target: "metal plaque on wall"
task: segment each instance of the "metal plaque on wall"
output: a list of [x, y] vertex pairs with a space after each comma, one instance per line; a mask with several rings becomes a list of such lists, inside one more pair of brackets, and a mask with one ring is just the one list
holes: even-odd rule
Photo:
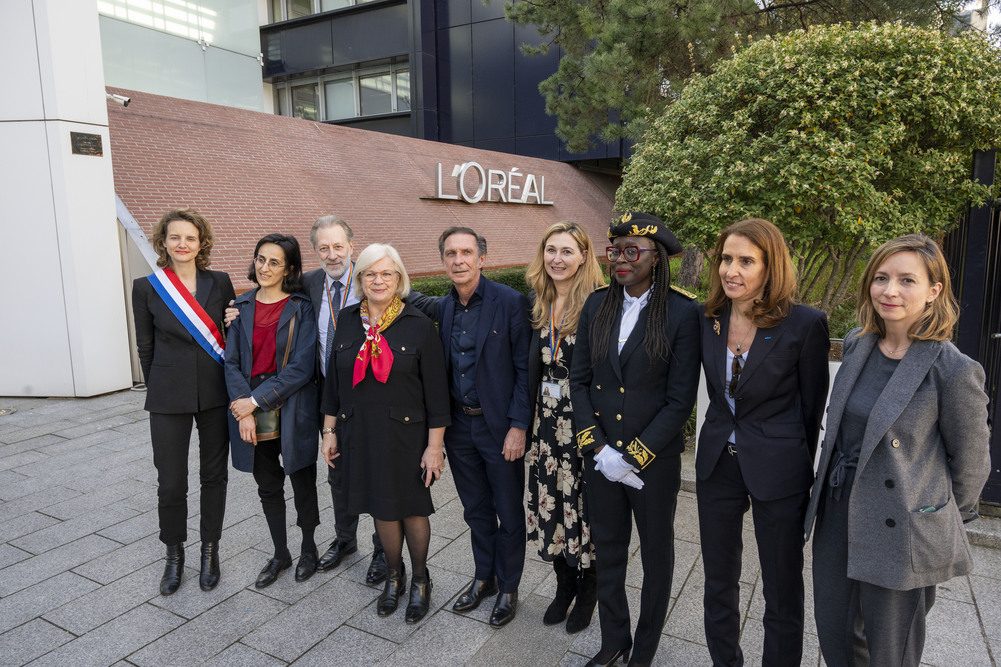
[[71, 132], [71, 145], [73, 154], [95, 156], [103, 156], [102, 136], [98, 134], [94, 134], [77, 132]]

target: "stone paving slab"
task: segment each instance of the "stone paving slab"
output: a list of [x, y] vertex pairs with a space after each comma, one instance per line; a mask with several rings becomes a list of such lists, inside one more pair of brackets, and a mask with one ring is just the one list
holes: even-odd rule
[[[601, 647], [598, 614], [581, 634], [567, 635], [562, 625], [544, 626], [540, 619], [556, 590], [552, 567], [540, 559], [536, 545], [528, 544], [518, 615], [506, 629], [489, 627], [490, 600], [466, 615], [451, 612], [452, 602], [469, 581], [473, 569], [468, 531], [450, 475], [434, 486], [429, 570], [434, 584], [431, 613], [414, 627], [403, 622], [406, 597], [395, 614], [381, 619], [374, 611], [380, 588], [364, 584], [371, 553], [372, 518], [363, 515], [359, 527], [359, 550], [335, 569], [299, 584], [288, 569], [270, 589], [256, 590], [253, 581], [273, 551], [252, 476], [231, 471], [221, 549], [222, 579], [214, 592], [201, 592], [197, 582], [200, 543], [197, 432], [193, 432], [189, 463], [189, 534], [183, 583], [176, 595], [162, 598], [158, 591], [164, 549], [157, 536], [156, 485], [143, 392], [121, 392], [91, 399], [2, 399], [19, 410], [0, 420], [0, 665], [161, 665], [166, 664], [263, 665], [582, 665]], [[942, 584], [930, 618], [925, 665], [993, 665], [1001, 651], [1001, 551], [974, 545], [975, 573]], [[710, 665], [702, 624], [702, 571], [694, 486], [687, 477], [677, 508], [674, 578], [668, 615], [655, 665]], [[743, 563], [741, 575], [742, 645], [748, 665], [761, 664], [763, 599], [750, 511], [745, 519]], [[806, 629], [803, 665], [822, 665], [812, 620], [811, 553], [806, 547]], [[322, 522], [315, 537], [322, 551], [333, 537], [333, 515], [322, 461], [317, 480]], [[634, 629], [637, 620], [642, 573], [634, 530], [626, 582]], [[289, 546], [296, 555], [299, 535], [287, 484]]]

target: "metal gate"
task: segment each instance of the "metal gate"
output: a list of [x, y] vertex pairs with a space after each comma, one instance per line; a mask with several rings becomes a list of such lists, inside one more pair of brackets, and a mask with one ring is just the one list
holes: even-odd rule
[[[1001, 505], [1001, 382], [1001, 205], [971, 208], [963, 224], [945, 238], [943, 246], [950, 268], [955, 293], [960, 305], [961, 314], [955, 340], [960, 350], [982, 364], [986, 373], [986, 391], [990, 399], [989, 413], [992, 426], [991, 447], [991, 475], [981, 497], [984, 502]], [[996, 151], [978, 151], [974, 156], [973, 178], [984, 183], [994, 183], [996, 176]]]

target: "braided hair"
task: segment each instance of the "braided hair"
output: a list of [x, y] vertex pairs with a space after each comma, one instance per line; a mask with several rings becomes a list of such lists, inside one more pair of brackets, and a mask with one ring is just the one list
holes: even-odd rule
[[[669, 257], [665, 248], [659, 243], [654, 242], [658, 260], [652, 271], [652, 284], [644, 335], [644, 349], [650, 359], [667, 359], [670, 353], [670, 345], [665, 332], [668, 315], [668, 297], [670, 290], [670, 270]], [[616, 281], [612, 280], [595, 316], [590, 325], [589, 334], [591, 342], [591, 363], [594, 368], [606, 358], [612, 331], [621, 312], [624, 299], [624, 287]]]

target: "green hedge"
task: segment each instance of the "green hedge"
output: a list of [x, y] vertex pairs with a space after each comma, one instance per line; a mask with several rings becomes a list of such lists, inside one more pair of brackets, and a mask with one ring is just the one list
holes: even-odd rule
[[[527, 266], [517, 266], [508, 268], [488, 270], [482, 272], [486, 277], [494, 281], [508, 286], [524, 294], [529, 295], [529, 288], [524, 279]], [[434, 275], [421, 277], [412, 279], [412, 288], [426, 295], [433, 296], [442, 296], [448, 293], [451, 283], [445, 275]]]

